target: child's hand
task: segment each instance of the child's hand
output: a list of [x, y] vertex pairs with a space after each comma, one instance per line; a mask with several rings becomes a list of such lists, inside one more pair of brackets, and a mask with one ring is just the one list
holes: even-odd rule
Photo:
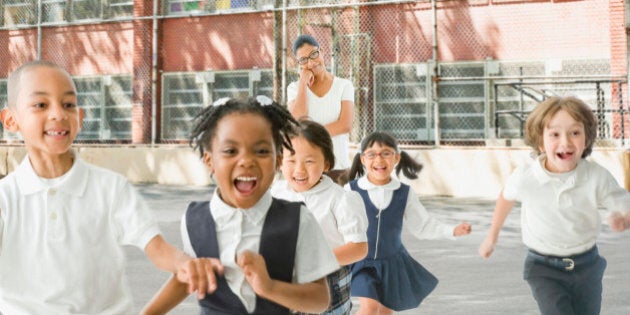
[[484, 258], [489, 258], [493, 252], [496, 241], [492, 239], [488, 236], [482, 243], [479, 248], [478, 251], [479, 255]]
[[471, 226], [470, 224], [466, 222], [462, 222], [462, 223], [455, 227], [453, 231], [453, 235], [455, 236], [459, 236], [466, 235], [471, 233]]
[[188, 294], [197, 291], [198, 297], [200, 299], [204, 298], [206, 293], [211, 293], [216, 290], [217, 286], [215, 273], [221, 275], [223, 274], [224, 268], [219, 259], [213, 258], [197, 258], [188, 260], [180, 265], [177, 272], [177, 277], [178, 281], [188, 284]]
[[270, 292], [273, 281], [269, 276], [264, 258], [259, 254], [248, 251], [244, 251], [237, 255], [237, 263], [245, 275], [247, 281], [252, 287], [255, 293], [264, 297], [266, 292]]
[[629, 228], [630, 226], [630, 222], [628, 222], [628, 219], [618, 212], [613, 212], [608, 216], [607, 220], [612, 230], [616, 232], [621, 232]]

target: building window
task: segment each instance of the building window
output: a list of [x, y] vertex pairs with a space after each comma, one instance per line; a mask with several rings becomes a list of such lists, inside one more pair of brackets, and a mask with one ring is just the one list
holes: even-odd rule
[[109, 9], [107, 17], [111, 19], [130, 17], [134, 16], [133, 15], [133, 4], [134, 6], [133, 0], [109, 0]]
[[163, 75], [162, 118], [162, 140], [187, 140], [193, 119], [201, 109], [214, 101], [224, 97], [242, 98], [257, 95], [266, 95], [271, 97], [273, 88], [272, 71], [256, 69], [252, 70], [184, 73], [171, 73]]
[[3, 15], [2, 17], [4, 26], [11, 26], [30, 25], [34, 23], [36, 15], [35, 4], [33, 0], [2, 0], [2, 7]]
[[197, 14], [206, 12], [210, 11], [208, 5], [208, 1], [204, 0], [167, 0], [167, 5], [166, 7], [168, 14], [176, 15], [181, 14], [185, 15], [190, 14]]
[[274, 0], [164, 0], [164, 7], [167, 15], [186, 15], [203, 14], [219, 12], [223, 13], [230, 12], [255, 11], [262, 10], [270, 10], [274, 8]]
[[163, 82], [162, 89], [163, 93], [162, 100], [162, 126], [161, 131], [163, 140], [187, 139], [192, 120], [204, 104], [202, 86], [197, 82], [195, 73], [172, 73], [163, 75]]
[[[402, 141], [434, 141], [435, 137], [434, 132], [434, 111], [431, 103], [432, 97], [429, 81], [431, 77], [429, 73], [433, 66], [426, 63], [417, 64], [392, 64], [376, 65], [374, 71], [374, 119], [375, 129], [386, 131]], [[484, 77], [484, 63], [458, 63], [456, 64], [439, 64], [439, 70], [443, 78], [449, 77], [456, 80], [439, 82], [439, 105], [440, 139], [445, 140], [464, 140], [483, 139], [485, 135], [486, 120], [485, 113], [486, 108], [485, 95], [486, 88], [483, 80], [466, 80], [466, 77]]]
[[416, 140], [424, 141], [432, 139], [430, 120], [430, 102], [427, 91], [427, 64], [387, 64], [385, 65], [375, 65], [374, 70], [374, 120], [375, 130], [387, 131], [396, 138], [403, 141]]
[[[117, 19], [129, 17], [133, 17], [133, 0], [67, 0], [41, 0], [41, 11], [42, 9], [41, 23], [46, 24], [90, 20]], [[2, 25], [9, 26], [33, 25], [37, 23], [37, 14], [38, 2], [33, 0], [0, 0], [2, 7]]]
[[63, 0], [42, 0], [42, 23], [49, 23], [65, 21], [66, 19], [66, 5], [67, 1]]
[[99, 77], [74, 78], [78, 93], [77, 97], [79, 106], [83, 109], [85, 113], [82, 130], [76, 140], [131, 140], [132, 96], [132, 76], [104, 76]]
[[[451, 81], [443, 80], [439, 82], [439, 105], [440, 136], [442, 140], [481, 140], [485, 138], [486, 130], [486, 96], [485, 81], [477, 78], [485, 77], [484, 62], [467, 62], [465, 63], [439, 64], [440, 74], [442, 78], [455, 78]], [[478, 79], [465, 79], [468, 77], [473, 77]]]
[[71, 0], [71, 15], [73, 21], [82, 20], [102, 19], [102, 15], [101, 0]]

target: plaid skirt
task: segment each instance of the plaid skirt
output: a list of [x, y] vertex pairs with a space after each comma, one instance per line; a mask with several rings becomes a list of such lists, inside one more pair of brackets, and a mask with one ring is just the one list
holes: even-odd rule
[[[328, 275], [327, 280], [331, 295], [331, 302], [328, 309], [321, 313], [323, 315], [349, 315], [352, 305], [350, 297], [350, 288], [352, 276], [351, 270], [349, 266], [343, 266], [335, 272]], [[298, 314], [306, 315], [306, 313], [295, 313]]]

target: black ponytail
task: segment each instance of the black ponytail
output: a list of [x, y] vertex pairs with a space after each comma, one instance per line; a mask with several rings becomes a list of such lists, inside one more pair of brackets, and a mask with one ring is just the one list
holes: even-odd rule
[[361, 162], [361, 153], [357, 152], [353, 158], [351, 166], [348, 171], [348, 180], [353, 180], [362, 177], [364, 174], [364, 168]]
[[419, 178], [417, 174], [423, 169], [423, 165], [412, 158], [408, 153], [404, 151], [400, 151], [400, 160], [396, 168], [396, 173], [399, 177], [399, 175], [402, 170], [404, 177], [411, 179], [415, 179]]

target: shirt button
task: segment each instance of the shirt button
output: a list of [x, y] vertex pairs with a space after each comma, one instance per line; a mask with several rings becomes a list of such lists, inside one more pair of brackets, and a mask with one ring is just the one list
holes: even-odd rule
[[56, 220], [57, 216], [56, 212], [52, 212], [50, 215], [50, 219], [52, 220]]
[[48, 195], [54, 196], [56, 193], [57, 192], [56, 189], [50, 189], [48, 193], [50, 194]]

